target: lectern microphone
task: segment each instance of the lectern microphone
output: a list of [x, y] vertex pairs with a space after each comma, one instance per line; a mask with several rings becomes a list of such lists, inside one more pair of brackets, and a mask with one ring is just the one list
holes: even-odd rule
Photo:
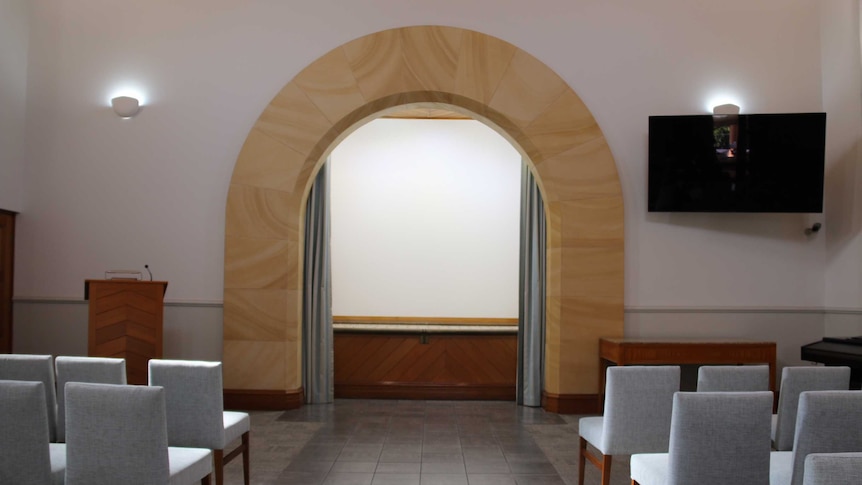
[[150, 279], [150, 281], [153, 281], [153, 277], [152, 273], [149, 268], [148, 264], [145, 264], [145, 268], [147, 271], [149, 275]]

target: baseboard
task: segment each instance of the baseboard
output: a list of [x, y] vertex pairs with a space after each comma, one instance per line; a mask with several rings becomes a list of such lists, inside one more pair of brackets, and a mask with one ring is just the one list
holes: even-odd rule
[[598, 407], [598, 396], [595, 394], [556, 394], [547, 392], [543, 392], [542, 399], [542, 407], [545, 411], [561, 414], [596, 414]]
[[379, 399], [444, 400], [497, 400], [514, 401], [516, 396], [516, 388], [511, 385], [460, 385], [424, 383], [384, 383], [362, 384], [341, 384], [335, 383], [335, 398]]
[[225, 409], [242, 410], [286, 410], [299, 408], [305, 403], [304, 390], [300, 388], [295, 390], [251, 390], [229, 389], [224, 389], [224, 405]]

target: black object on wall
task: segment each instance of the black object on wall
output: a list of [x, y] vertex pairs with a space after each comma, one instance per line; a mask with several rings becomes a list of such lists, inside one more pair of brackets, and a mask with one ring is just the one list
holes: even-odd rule
[[823, 205], [826, 113], [790, 113], [781, 114], [653, 116], [649, 117], [649, 145], [648, 210], [652, 212], [762, 212], [821, 213]]

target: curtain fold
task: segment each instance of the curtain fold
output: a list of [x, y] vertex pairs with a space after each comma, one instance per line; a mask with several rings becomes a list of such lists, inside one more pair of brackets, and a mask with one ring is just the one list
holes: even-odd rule
[[516, 400], [518, 404], [526, 406], [541, 406], [544, 375], [546, 242], [545, 215], [541, 195], [532, 173], [527, 164], [522, 163], [520, 237], [519, 326], [517, 384]]
[[305, 245], [303, 287], [302, 336], [303, 368], [303, 386], [307, 404], [331, 403], [334, 398], [333, 373], [333, 343], [331, 297], [330, 230], [329, 179], [329, 163], [328, 159], [316, 177], [308, 198], [305, 223]]

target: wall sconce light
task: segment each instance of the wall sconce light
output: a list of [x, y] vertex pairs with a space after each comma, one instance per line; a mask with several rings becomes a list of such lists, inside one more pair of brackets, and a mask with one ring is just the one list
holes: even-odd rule
[[112, 107], [115, 113], [122, 118], [127, 119], [133, 117], [138, 113], [140, 108], [138, 99], [128, 96], [119, 96], [112, 99], [111, 102]]
[[713, 115], [738, 115], [740, 112], [740, 107], [736, 105], [731, 103], [719, 105], [713, 107]]

